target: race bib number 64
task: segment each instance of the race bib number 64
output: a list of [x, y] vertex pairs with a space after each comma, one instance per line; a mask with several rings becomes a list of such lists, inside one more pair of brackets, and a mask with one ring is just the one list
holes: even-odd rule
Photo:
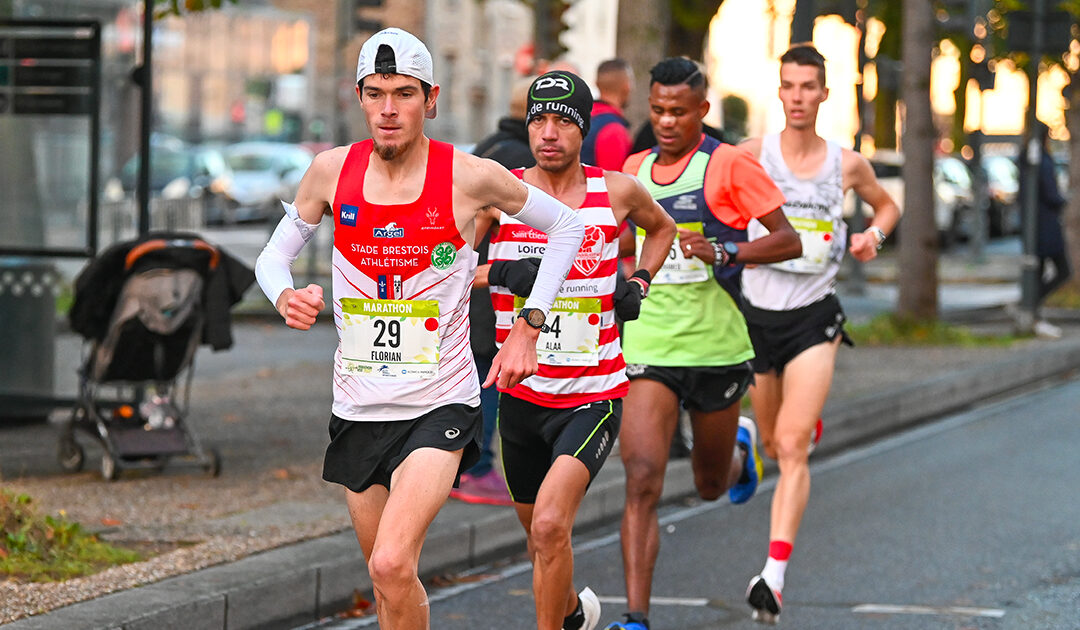
[[428, 379], [437, 377], [440, 347], [438, 302], [434, 300], [390, 300], [342, 298], [342, 315], [341, 350], [343, 367], [346, 373], [388, 378], [415, 378]]

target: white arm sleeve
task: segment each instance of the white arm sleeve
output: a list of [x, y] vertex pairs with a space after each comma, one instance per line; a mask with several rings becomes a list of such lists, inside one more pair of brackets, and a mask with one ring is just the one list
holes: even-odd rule
[[299, 217], [298, 211], [294, 205], [283, 202], [285, 213], [263, 250], [258, 257], [255, 266], [256, 279], [264, 293], [272, 303], [276, 305], [277, 299], [286, 288], [293, 288], [293, 279], [291, 273], [291, 267], [304, 245], [314, 237], [318, 224], [309, 224]]
[[584, 235], [584, 223], [577, 213], [564, 204], [532, 185], [525, 184], [528, 190], [528, 197], [522, 209], [512, 217], [547, 234], [548, 241], [532, 291], [525, 304], [525, 308], [536, 308], [548, 313], [571, 267], [581, 245]]

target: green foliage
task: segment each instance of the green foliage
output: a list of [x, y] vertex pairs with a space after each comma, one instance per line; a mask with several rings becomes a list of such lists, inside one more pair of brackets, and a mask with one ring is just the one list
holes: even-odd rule
[[871, 346], [960, 346], [967, 347], [1008, 345], [1018, 339], [1011, 335], [992, 336], [975, 334], [966, 327], [949, 324], [938, 320], [922, 321], [887, 313], [878, 316], [866, 324], [847, 325], [845, 327], [856, 344]]
[[0, 575], [33, 581], [45, 581], [62, 580], [94, 573], [112, 566], [142, 560], [141, 556], [134, 552], [116, 548], [101, 542], [95, 536], [84, 531], [78, 523], [66, 520], [62, 515], [39, 517], [34, 511], [32, 497], [0, 489]]
[[1076, 309], [1080, 310], [1080, 290], [1074, 285], [1066, 285], [1048, 296], [1045, 302], [1045, 305], [1060, 308]]

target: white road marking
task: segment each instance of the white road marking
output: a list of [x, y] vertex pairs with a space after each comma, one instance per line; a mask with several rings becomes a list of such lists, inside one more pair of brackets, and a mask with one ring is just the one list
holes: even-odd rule
[[[653, 596], [650, 600], [651, 605], [658, 606], [704, 607], [710, 605], [710, 600], [706, 598], [693, 598], [661, 597]], [[625, 605], [627, 601], [626, 597], [606, 596], [601, 596], [597, 599], [603, 604], [618, 604]]]
[[852, 613], [871, 614], [898, 614], [921, 615], [950, 615], [1001, 618], [1005, 616], [1005, 611], [1000, 609], [986, 608], [934, 606], [898, 605], [880, 604], [861, 604], [852, 608]]

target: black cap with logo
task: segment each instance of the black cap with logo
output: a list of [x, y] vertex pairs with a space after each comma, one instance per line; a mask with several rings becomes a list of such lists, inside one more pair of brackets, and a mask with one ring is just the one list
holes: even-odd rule
[[527, 120], [544, 113], [554, 113], [574, 121], [581, 130], [583, 137], [588, 134], [590, 124], [593, 99], [590, 88], [585, 81], [575, 74], [562, 70], [545, 73], [533, 82], [528, 94]]

